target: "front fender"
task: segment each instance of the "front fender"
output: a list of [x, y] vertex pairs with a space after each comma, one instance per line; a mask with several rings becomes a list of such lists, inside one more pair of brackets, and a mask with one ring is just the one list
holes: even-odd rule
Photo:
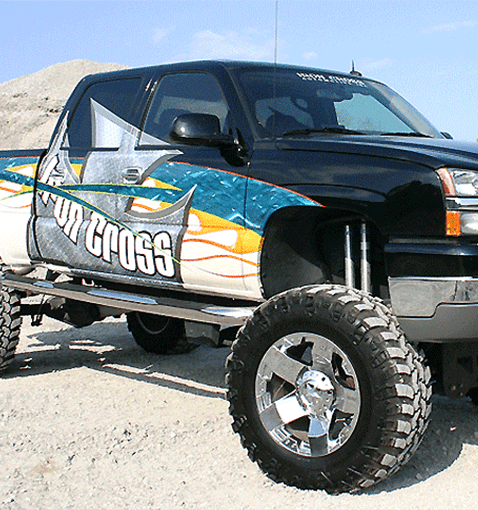
[[445, 211], [440, 187], [417, 181], [413, 181], [407, 184], [394, 188], [385, 193], [357, 187], [329, 185], [296, 185], [288, 186], [291, 190], [309, 197], [327, 207], [344, 211], [349, 211], [373, 222], [384, 236], [411, 236], [443, 237], [445, 233]]

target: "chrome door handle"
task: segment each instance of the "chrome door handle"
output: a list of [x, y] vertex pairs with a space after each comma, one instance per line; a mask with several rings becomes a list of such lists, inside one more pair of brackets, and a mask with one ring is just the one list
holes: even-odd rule
[[141, 173], [139, 168], [130, 168], [123, 170], [121, 175], [122, 175], [124, 185], [125, 184], [137, 184], [140, 179]]

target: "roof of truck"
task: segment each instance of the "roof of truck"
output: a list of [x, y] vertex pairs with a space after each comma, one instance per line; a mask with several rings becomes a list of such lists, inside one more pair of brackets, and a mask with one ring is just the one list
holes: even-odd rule
[[200, 60], [196, 61], [189, 61], [167, 64], [122, 70], [96, 74], [83, 78], [88, 81], [91, 79], [98, 80], [103, 78], [108, 79], [112, 77], [120, 77], [144, 75], [156, 75], [165, 71], [169, 72], [176, 71], [188, 71], [192, 70], [199, 71], [212, 71], [219, 68], [226, 69], [261, 68], [299, 70], [309, 72], [332, 73], [336, 75], [347, 76], [347, 77], [354, 76], [349, 73], [332, 70], [323, 69], [287, 64], [275, 64], [271, 62], [243, 61], [229, 60]]

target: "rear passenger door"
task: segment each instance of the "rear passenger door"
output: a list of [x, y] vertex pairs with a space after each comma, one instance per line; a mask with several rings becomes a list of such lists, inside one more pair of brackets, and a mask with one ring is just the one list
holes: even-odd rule
[[114, 219], [117, 214], [115, 193], [119, 191], [124, 172], [132, 165], [123, 148], [130, 138], [136, 139], [139, 131], [134, 125], [134, 105], [143, 81], [141, 76], [96, 82], [86, 88], [75, 107], [64, 115], [46, 156], [42, 161], [38, 174], [37, 191], [35, 197], [36, 214], [34, 226], [32, 249], [36, 250], [36, 257], [54, 263], [87, 270], [112, 272], [113, 268], [91, 254], [93, 244], [89, 226], [96, 216]]

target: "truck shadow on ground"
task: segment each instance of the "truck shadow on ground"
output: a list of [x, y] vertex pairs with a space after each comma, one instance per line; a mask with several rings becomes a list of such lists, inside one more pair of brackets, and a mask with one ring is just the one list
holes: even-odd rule
[[189, 341], [190, 346], [185, 353], [161, 355], [146, 352], [136, 344], [128, 330], [125, 321], [117, 320], [92, 325], [81, 329], [69, 328], [62, 325], [53, 330], [51, 324], [57, 324], [45, 319], [45, 328], [24, 328], [18, 351], [11, 367], [2, 377], [6, 378], [23, 377], [83, 367], [146, 382], [189, 393], [225, 399], [224, 367], [229, 348], [225, 347], [221, 348], [214, 347], [207, 339]]
[[[24, 328], [18, 353], [11, 367], [1, 378], [19, 378], [85, 367], [94, 370], [205, 397], [225, 399], [224, 367], [226, 358], [230, 351], [229, 347], [216, 348], [206, 341], [195, 341], [191, 351], [181, 354], [157, 355], [145, 352], [137, 345], [130, 334], [124, 321], [116, 320], [79, 329], [61, 327], [54, 330], [48, 323], [44, 329]], [[372, 494], [393, 491], [414, 485], [430, 478], [451, 466], [462, 454], [465, 445], [478, 445], [478, 433], [477, 422], [478, 410], [469, 399], [452, 400], [434, 395], [431, 421], [422, 443], [409, 462], [395, 475], [365, 492]]]

